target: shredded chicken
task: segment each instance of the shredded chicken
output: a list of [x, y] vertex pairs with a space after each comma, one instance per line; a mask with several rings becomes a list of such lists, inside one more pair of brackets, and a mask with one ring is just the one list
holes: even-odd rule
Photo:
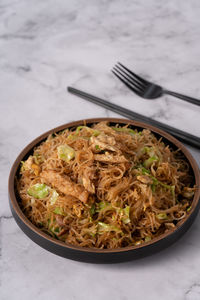
[[80, 182], [85, 188], [89, 193], [94, 194], [95, 192], [95, 186], [93, 182], [93, 181], [95, 178], [96, 167], [95, 169], [92, 165], [91, 167], [87, 167], [82, 170], [82, 172], [80, 172], [78, 178], [78, 182]]
[[56, 215], [55, 217], [57, 222], [59, 226], [64, 227], [62, 228], [66, 227], [65, 223], [63, 221], [64, 217], [60, 215]]
[[95, 154], [94, 156], [94, 160], [107, 163], [122, 163], [127, 162], [127, 159], [122, 155], [114, 155], [108, 152], [105, 152], [105, 154]]
[[86, 172], [83, 173], [86, 173], [86, 174], [82, 177], [83, 185], [87, 191], [93, 194], [95, 193], [95, 187], [93, 183], [91, 181], [87, 175], [87, 174]]
[[33, 156], [29, 156], [29, 157], [25, 163], [24, 164], [25, 169], [30, 170], [32, 170], [32, 164], [34, 163], [33, 160]]
[[85, 189], [83, 186], [77, 184], [72, 182], [69, 178], [68, 176], [60, 175], [59, 173], [49, 170], [47, 171], [43, 171], [40, 175], [46, 182], [57, 189], [61, 192], [65, 194], [67, 194], [73, 196], [77, 198], [81, 201], [85, 203], [87, 201], [89, 193]]
[[94, 125], [94, 129], [97, 130], [99, 130], [105, 134], [109, 135], [113, 136], [111, 135], [115, 135], [115, 133], [111, 127], [107, 125], [109, 124], [105, 121], [106, 122], [101, 122]]
[[104, 150], [108, 150], [116, 152], [120, 151], [114, 146], [116, 143], [114, 137], [108, 136], [101, 134], [97, 137], [92, 136], [90, 140], [92, 148], [93, 151], [94, 149], [94, 152]]
[[175, 225], [173, 223], [169, 223], [165, 222], [165, 227], [169, 230], [175, 228]]

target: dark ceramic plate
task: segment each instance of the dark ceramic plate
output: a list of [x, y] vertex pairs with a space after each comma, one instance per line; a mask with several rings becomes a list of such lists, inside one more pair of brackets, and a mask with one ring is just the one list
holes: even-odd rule
[[60, 256], [74, 260], [95, 263], [114, 263], [136, 259], [155, 253], [169, 246], [180, 238], [188, 229], [192, 224], [198, 212], [200, 204], [199, 198], [200, 196], [200, 189], [198, 188], [195, 192], [190, 211], [184, 219], [178, 222], [175, 229], [169, 231], [150, 241], [140, 245], [110, 250], [106, 249], [97, 249], [85, 248], [64, 243], [53, 238], [44, 233], [30, 222], [23, 213], [19, 205], [20, 200], [15, 189], [14, 179], [18, 172], [21, 160], [26, 159], [32, 152], [33, 148], [45, 140], [50, 133], [55, 133], [67, 128], [77, 127], [85, 123], [89, 126], [96, 122], [105, 121], [109, 121], [112, 125], [119, 124], [122, 126], [128, 124], [133, 128], [137, 128], [139, 130], [146, 128], [150, 129], [157, 137], [162, 137], [164, 142], [174, 149], [180, 148], [185, 158], [189, 163], [191, 168], [191, 172], [194, 178], [194, 183], [199, 187], [200, 178], [198, 166], [188, 150], [176, 139], [167, 133], [152, 126], [142, 123], [125, 119], [103, 118], [98, 118], [94, 119], [82, 120], [63, 125], [53, 129], [43, 134], [30, 143], [19, 155], [13, 165], [10, 173], [9, 182], [9, 200], [12, 213], [17, 223], [26, 235], [39, 245], [49, 251]]

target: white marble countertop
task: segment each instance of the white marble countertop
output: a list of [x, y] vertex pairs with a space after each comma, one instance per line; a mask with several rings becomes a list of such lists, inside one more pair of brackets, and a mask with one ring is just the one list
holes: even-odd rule
[[[200, 98], [200, 64], [199, 60], [200, 46], [200, 0], [182, 1], [174, 0], [166, 1], [154, 0], [146, 1], [118, 0], [114, 1], [98, 0], [55, 1], [51, 0], [0, 0], [0, 89], [1, 93], [0, 108], [1, 113], [0, 122], [0, 245], [1, 249], [0, 264], [0, 300], [47, 299], [76, 299], [87, 300], [114, 299], [127, 300], [131, 299], [194, 300], [200, 299], [200, 220], [198, 216], [192, 228], [174, 245], [158, 254], [136, 261], [113, 265], [96, 265], [80, 263], [55, 256], [36, 245], [19, 229], [11, 215], [8, 203], [7, 188], [7, 180], [10, 168], [18, 153], [35, 137], [51, 128], [73, 120], [96, 117], [114, 116], [118, 115], [66, 93], [66, 86], [71, 85], [84, 90], [191, 133], [200, 136], [199, 115], [200, 111], [198, 107], [168, 96], [152, 101], [142, 100], [132, 93], [115, 78], [109, 70], [119, 60], [136, 71], [172, 90]], [[189, 148], [199, 164], [200, 156], [197, 150]]]

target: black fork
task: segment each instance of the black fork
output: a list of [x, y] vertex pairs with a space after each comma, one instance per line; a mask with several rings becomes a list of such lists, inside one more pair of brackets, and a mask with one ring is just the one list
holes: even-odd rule
[[172, 95], [173, 96], [196, 105], [200, 106], [200, 100], [190, 97], [174, 92], [166, 90], [160, 86], [148, 81], [143, 78], [142, 78], [126, 67], [120, 63], [117, 63], [113, 69], [112, 70], [115, 76], [116, 76], [129, 88], [135, 93], [139, 96], [146, 99], [155, 99], [160, 97], [164, 94]]

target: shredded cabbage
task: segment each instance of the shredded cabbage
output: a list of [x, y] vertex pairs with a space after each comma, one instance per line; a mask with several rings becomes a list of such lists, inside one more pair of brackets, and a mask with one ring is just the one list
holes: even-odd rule
[[160, 213], [156, 215], [157, 218], [161, 220], [169, 219], [168, 218], [166, 213]]
[[149, 168], [152, 164], [153, 162], [158, 161], [158, 157], [157, 156], [153, 156], [151, 157], [146, 160], [145, 160], [143, 164], [145, 168]]
[[101, 211], [105, 212], [106, 210], [113, 209], [112, 205], [110, 205], [112, 204], [106, 201], [102, 201], [97, 204], [96, 212], [103, 212]]
[[78, 126], [75, 133], [78, 134], [80, 131], [81, 130], [84, 128], [87, 129], [90, 133], [91, 131], [91, 134], [95, 136], [95, 137], [99, 135], [100, 133], [100, 131], [93, 129], [87, 126]]
[[130, 210], [130, 206], [126, 206], [126, 207], [122, 209], [120, 208], [119, 210], [121, 218], [121, 219], [124, 223], [125, 224], [131, 223], [130, 222], [130, 216], [129, 218]]
[[98, 233], [101, 234], [102, 234], [106, 232], [114, 231], [118, 233], [121, 233], [121, 230], [116, 226], [107, 224], [102, 222], [98, 222]]
[[49, 188], [46, 184], [42, 184], [38, 183], [37, 184], [30, 186], [28, 190], [27, 191], [28, 195], [32, 196], [37, 199], [41, 199], [47, 197], [49, 193]]
[[122, 132], [129, 133], [131, 135], [135, 135], [137, 132], [134, 130], [130, 128], [124, 127], [126, 128], [118, 127], [112, 127], [112, 129], [118, 132]]
[[57, 147], [58, 157], [62, 160], [68, 162], [75, 157], [75, 152], [73, 148], [67, 145], [61, 145]]
[[58, 207], [56, 207], [53, 212], [56, 214], [57, 214], [65, 216], [65, 214], [62, 208]]

